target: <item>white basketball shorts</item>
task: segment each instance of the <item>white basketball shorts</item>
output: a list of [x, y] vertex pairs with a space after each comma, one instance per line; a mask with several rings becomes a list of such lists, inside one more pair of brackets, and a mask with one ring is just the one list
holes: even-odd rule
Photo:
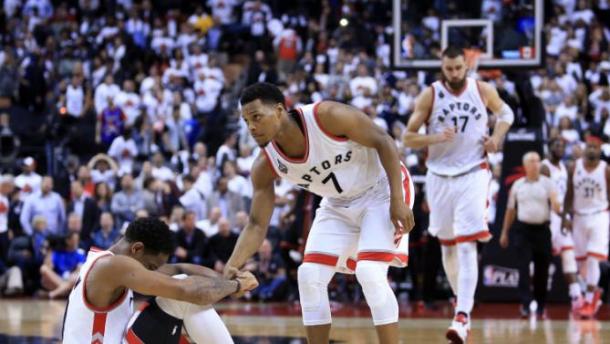
[[[390, 193], [387, 178], [381, 178], [376, 185], [357, 198], [347, 201], [342, 201], [324, 198], [317, 212], [305, 248], [304, 262], [318, 263], [335, 267], [338, 272], [347, 273], [353, 273], [359, 260], [370, 260], [387, 262], [394, 266], [403, 267], [408, 264], [408, 234], [395, 237], [395, 228], [391, 221], [389, 208], [390, 204]], [[408, 170], [402, 165], [403, 191], [406, 203], [412, 208], [414, 200], [414, 189]]]
[[438, 237], [442, 245], [450, 246], [461, 242], [478, 241], [485, 242], [491, 240], [487, 220], [487, 194], [492, 174], [484, 167], [475, 171], [455, 177], [440, 176], [428, 171], [426, 178], [426, 194], [430, 212], [429, 234]]

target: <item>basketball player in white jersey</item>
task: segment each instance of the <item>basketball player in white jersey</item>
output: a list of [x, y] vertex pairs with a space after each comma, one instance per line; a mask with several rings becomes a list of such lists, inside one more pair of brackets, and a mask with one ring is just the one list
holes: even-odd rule
[[[561, 223], [561, 216], [551, 211], [550, 225], [552, 240], [553, 254], [561, 256], [562, 268], [566, 281], [569, 287], [569, 293], [572, 303], [572, 311], [577, 313], [584, 304], [582, 293], [577, 274], [578, 269], [574, 251], [574, 245], [571, 232], [562, 228]], [[550, 141], [549, 146], [550, 157], [542, 161], [541, 174], [549, 177], [554, 182], [558, 195], [559, 202], [563, 205], [568, 185], [568, 171], [565, 165], [562, 161], [565, 153], [565, 142], [561, 139], [555, 139]]]
[[[91, 250], [80, 271], [80, 275], [69, 297], [64, 317], [63, 340], [64, 344], [141, 343], [177, 343], [180, 337], [182, 320], [186, 326], [188, 321], [198, 321], [191, 328], [198, 332], [213, 332], [217, 326], [226, 331], [223, 323], [213, 309], [207, 308], [182, 311], [181, 301], [208, 307], [226, 296], [255, 288], [257, 284], [256, 279], [249, 273], [239, 273], [234, 280], [229, 280], [206, 268], [189, 264], [164, 264], [173, 250], [172, 234], [167, 225], [157, 219], [137, 219], [129, 225], [123, 238], [106, 251]], [[130, 329], [126, 334], [127, 325], [133, 313], [132, 309], [133, 301], [132, 291], [159, 297], [150, 301], [147, 312], [148, 327], [131, 324]], [[215, 343], [231, 342], [227, 332], [222, 332], [224, 341], [211, 341]], [[185, 273], [191, 277], [173, 278], [169, 276]], [[197, 342], [203, 343], [211, 335], [207, 334]], [[183, 316], [183, 319], [176, 319], [172, 316]]]
[[[473, 306], [478, 276], [477, 241], [485, 242], [490, 240], [486, 216], [487, 191], [491, 176], [487, 163], [486, 153], [497, 151], [514, 118], [512, 110], [500, 98], [496, 90], [489, 84], [466, 77], [467, 69], [462, 49], [448, 47], [442, 54], [442, 80], [435, 82], [418, 97], [404, 137], [405, 145], [416, 149], [428, 147], [426, 194], [430, 210], [430, 234], [438, 237], [442, 246], [443, 265], [450, 284], [457, 297], [456, 313], [453, 321], [446, 334], [451, 343], [465, 343], [470, 326], [469, 316]], [[491, 110], [497, 118], [492, 137], [488, 135], [488, 120], [487, 109]], [[427, 133], [420, 133], [420, 128], [426, 123]]]
[[585, 295], [585, 303], [578, 313], [585, 318], [590, 318], [594, 316], [601, 305], [601, 292], [598, 286], [600, 275], [599, 262], [608, 260], [610, 219], [608, 210], [610, 195], [610, 168], [605, 161], [600, 160], [602, 140], [597, 137], [587, 136], [586, 145], [583, 158], [577, 160], [574, 167], [568, 170], [568, 186], [564, 204], [563, 223], [568, 227], [567, 215], [571, 215], [575, 255], [579, 265], [579, 270], [586, 282], [587, 288]]
[[242, 115], [253, 137], [262, 150], [252, 169], [252, 180], [254, 192], [250, 217], [225, 268], [225, 274], [229, 276], [243, 266], [247, 259], [255, 253], [265, 237], [275, 201], [274, 182], [275, 178], [284, 178], [302, 188], [324, 197], [318, 210], [307, 241], [303, 263], [298, 270], [298, 281], [303, 320], [310, 343], [328, 343], [331, 319], [327, 285], [336, 272], [355, 272], [371, 311], [380, 343], [398, 343], [398, 304], [386, 277], [389, 265], [405, 266], [407, 262], [407, 232], [413, 228], [413, 215], [409, 207], [413, 201], [413, 187], [406, 169], [401, 166], [394, 140], [363, 113], [350, 106], [330, 101], [307, 105], [290, 112], [286, 110], [284, 96], [276, 86], [266, 83], [257, 83], [245, 89], [241, 97]]

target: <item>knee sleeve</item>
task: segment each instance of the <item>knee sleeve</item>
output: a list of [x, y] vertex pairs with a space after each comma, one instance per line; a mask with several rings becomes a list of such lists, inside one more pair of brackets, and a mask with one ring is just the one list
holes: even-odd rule
[[464, 312], [468, 315], [471, 311], [474, 304], [474, 296], [478, 279], [478, 267], [476, 243], [471, 242], [457, 244], [457, 254], [459, 266], [458, 269], [458, 286], [456, 312]]
[[570, 249], [569, 250], [565, 250], [561, 252], [561, 256], [563, 273], [566, 274], [576, 273], [577, 271], [577, 264], [576, 262], [574, 250]]
[[388, 263], [369, 261], [358, 261], [355, 273], [358, 281], [361, 286], [367, 302], [371, 310], [373, 321], [375, 326], [383, 325], [396, 322], [398, 321], [398, 304], [395, 296], [387, 280]]
[[208, 308], [192, 312], [186, 315], [184, 319], [184, 327], [189, 336], [195, 343], [218, 344], [232, 344], [233, 340], [229, 332], [224, 323], [216, 311], [212, 308]]
[[458, 264], [457, 259], [456, 246], [449, 246], [441, 245], [442, 261], [446, 276], [449, 282], [451, 288], [455, 295], [457, 295], [458, 277]]
[[590, 256], [588, 256], [586, 260], [586, 282], [588, 286], [593, 286], [597, 287], [600, 277], [600, 263], [598, 259]]
[[[204, 306], [194, 305], [190, 303], [182, 301], [160, 297], [156, 297], [155, 299], [158, 306], [161, 310], [175, 318], [180, 319], [184, 319], [189, 310], [193, 307], [200, 309], [204, 307], [206, 308], [210, 308], [210, 306]], [[184, 279], [189, 276], [182, 274], [172, 276], [173, 278], [178, 279]]]
[[298, 269], [298, 281], [300, 301], [302, 310], [303, 322], [305, 326], [313, 326], [327, 324], [331, 323], [331, 315], [328, 294], [328, 284], [332, 278], [335, 272], [334, 267], [313, 263], [303, 263]]

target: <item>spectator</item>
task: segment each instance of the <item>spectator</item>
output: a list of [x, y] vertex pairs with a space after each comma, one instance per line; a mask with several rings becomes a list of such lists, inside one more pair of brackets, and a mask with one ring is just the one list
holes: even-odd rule
[[228, 179], [225, 177], [221, 177], [218, 181], [216, 191], [214, 191], [207, 201], [207, 208], [210, 209], [216, 207], [220, 208], [222, 216], [228, 219], [230, 224], [235, 224], [235, 217], [238, 212], [245, 210], [244, 202], [241, 196], [233, 192], [228, 189]]
[[80, 268], [85, 261], [86, 255], [84, 251], [79, 248], [79, 233], [73, 232], [59, 239], [56, 247], [51, 247], [50, 252], [46, 256], [43, 264], [40, 269], [42, 287], [48, 292], [48, 298], [53, 299], [67, 296], [77, 281], [79, 274]]
[[135, 188], [133, 178], [131, 175], [127, 174], [121, 178], [121, 191], [115, 194], [112, 199], [111, 208], [112, 212], [116, 217], [120, 228], [125, 222], [130, 222], [134, 220], [136, 211], [143, 208], [144, 204], [141, 192]]
[[229, 222], [226, 218], [220, 218], [218, 221], [218, 233], [212, 236], [209, 240], [209, 245], [208, 245], [213, 262], [213, 269], [219, 272], [222, 272], [225, 264], [228, 260], [237, 242], [238, 235], [232, 232], [231, 231], [231, 226]]
[[0, 176], [0, 266], [2, 262], [6, 262], [11, 237], [13, 233], [10, 230], [8, 226], [8, 217], [10, 206], [9, 199], [10, 195], [13, 191], [13, 177], [10, 175]]
[[240, 234], [247, 224], [249, 219], [248, 215], [245, 211], [241, 211], [236, 214], [236, 221], [235, 225], [231, 231], [237, 234]]
[[79, 75], [73, 75], [71, 82], [67, 87], [65, 97], [65, 110], [67, 115], [77, 119], [82, 118], [88, 110], [91, 105], [91, 97], [89, 89], [84, 86], [83, 81], [83, 77]]
[[118, 168], [115, 161], [106, 154], [100, 153], [95, 156], [91, 159], [87, 165], [90, 171], [92, 182], [96, 184], [103, 182], [107, 183], [113, 189], [116, 183], [115, 180], [117, 174]]
[[153, 177], [162, 181], [167, 181], [172, 180], [175, 178], [174, 174], [171, 169], [165, 166], [165, 160], [163, 156], [160, 152], [154, 154], [152, 161], [152, 169], [151, 173]]
[[237, 141], [237, 137], [235, 133], [228, 133], [225, 138], [223, 143], [218, 150], [216, 156], [216, 168], [221, 169], [224, 162], [228, 160], [231, 161], [235, 161], [237, 157], [236, 155], [235, 148]]
[[31, 157], [26, 157], [23, 161], [22, 169], [22, 173], [15, 178], [15, 184], [21, 191], [21, 200], [23, 201], [31, 194], [39, 191], [42, 180], [41, 176], [35, 172], [35, 160]]
[[273, 254], [271, 242], [265, 239], [261, 245], [252, 263], [246, 265], [246, 269], [252, 271], [259, 281], [259, 287], [252, 291], [252, 295], [260, 301], [275, 301], [282, 300], [284, 296], [286, 280], [286, 272], [281, 258], [278, 254]]
[[200, 229], [196, 228], [196, 213], [187, 210], [182, 217], [182, 226], [176, 234], [176, 244], [177, 246], [174, 252], [176, 262], [185, 263], [189, 263], [201, 265], [205, 262], [203, 261], [204, 255], [204, 251], [207, 239], [204, 233]]
[[152, 216], [156, 217], [162, 214], [163, 199], [162, 201], [162, 183], [158, 180], [154, 178], [150, 177], [144, 180], [143, 188], [141, 194], [142, 194], [143, 208]]
[[95, 201], [91, 198], [84, 194], [84, 190], [80, 181], [75, 181], [71, 183], [71, 201], [68, 205], [67, 212], [70, 214], [75, 213], [81, 221], [81, 238], [85, 241], [89, 240], [93, 231], [97, 225], [98, 211], [99, 211]]
[[199, 222], [198, 225], [206, 235], [207, 237], [211, 237], [218, 233], [218, 222], [222, 216], [221, 208], [217, 207], [213, 207], [210, 211], [209, 215], [207, 219]]
[[194, 213], [197, 221], [201, 221], [205, 219], [207, 214], [207, 205], [205, 197], [201, 191], [194, 187], [195, 180], [191, 175], [187, 175], [182, 179], [183, 185], [184, 193], [179, 199], [180, 204], [187, 210]]
[[24, 203], [20, 219], [22, 227], [25, 233], [29, 235], [33, 233], [32, 224], [32, 220], [39, 216], [43, 217], [47, 223], [49, 234], [59, 234], [63, 232], [65, 224], [65, 210], [62, 198], [57, 193], [52, 191], [53, 187], [53, 180], [51, 176], [46, 176], [42, 179], [41, 186], [41, 190], [27, 198]]
[[100, 217], [100, 228], [93, 234], [93, 238], [92, 242], [94, 246], [100, 249], [105, 250], [114, 244], [120, 237], [120, 233], [116, 227], [114, 226], [114, 222], [112, 214], [108, 212], [103, 212]]
[[118, 175], [131, 174], [133, 171], [134, 160], [138, 153], [136, 144], [132, 137], [132, 132], [131, 128], [126, 128], [121, 136], [115, 138], [109, 148], [108, 155], [116, 161], [118, 162], [119, 169], [118, 170]]
[[174, 208], [172, 209], [168, 223], [169, 228], [174, 232], [178, 232], [178, 231], [182, 226], [182, 221], [185, 211], [184, 207], [178, 206], [174, 206]]
[[106, 211], [111, 211], [111, 204], [113, 196], [112, 190], [110, 188], [107, 183], [102, 182], [95, 185], [95, 192], [93, 196], [94, 200], [96, 203], [98, 213]]
[[141, 113], [140, 107], [141, 105], [141, 99], [139, 95], [135, 91], [135, 84], [133, 80], [125, 80], [123, 84], [123, 88], [121, 92], [115, 97], [114, 102], [123, 112], [125, 116], [125, 124], [128, 126], [133, 126], [136, 119]]
[[106, 102], [106, 106], [98, 114], [96, 125], [96, 143], [100, 144], [105, 148], [111, 145], [115, 138], [119, 137], [124, 131], [126, 117], [120, 107], [115, 104], [113, 99], [109, 97]]
[[115, 97], [119, 94], [120, 90], [119, 86], [114, 83], [114, 79], [112, 74], [108, 73], [104, 78], [104, 82], [98, 85], [95, 90], [94, 99], [95, 110], [96, 114], [101, 114], [105, 109], [114, 107], [113, 101]]
[[[82, 218], [77, 214], [72, 212], [68, 214], [67, 220], [66, 233], [79, 233], [82, 238]], [[80, 245], [79, 247], [87, 251], [91, 245], [92, 238], [90, 233], [88, 238], [83, 238], [80, 241]]]
[[302, 49], [302, 42], [296, 31], [291, 28], [285, 28], [280, 34], [275, 37], [273, 44], [276, 50], [278, 58], [278, 63], [279, 79], [283, 81], [287, 80], [288, 75], [293, 72], [295, 66], [299, 55]]
[[233, 193], [241, 195], [246, 203], [248, 203], [252, 196], [251, 183], [242, 176], [237, 174], [235, 161], [226, 161], [223, 166], [223, 175], [227, 178], [229, 191], [232, 191]]
[[12, 130], [10, 126], [10, 116], [6, 113], [2, 113], [0, 116], [0, 168], [6, 170], [13, 167], [14, 161], [18, 153], [20, 148], [21, 142], [16, 134]]

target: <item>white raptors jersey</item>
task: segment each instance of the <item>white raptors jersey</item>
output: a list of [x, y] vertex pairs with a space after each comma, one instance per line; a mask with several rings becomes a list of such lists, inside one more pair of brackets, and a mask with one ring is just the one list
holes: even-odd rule
[[485, 161], [485, 151], [483, 145], [484, 135], [488, 134], [488, 117], [486, 108], [479, 92], [477, 81], [471, 78], [466, 78], [466, 85], [461, 93], [455, 94], [449, 91], [442, 81], [436, 81], [431, 86], [434, 92], [432, 109], [428, 121], [427, 129], [429, 134], [437, 134], [443, 132], [447, 128], [455, 128], [456, 135], [453, 141], [430, 145], [427, 166], [431, 172], [443, 175], [456, 175], [467, 171]]
[[568, 176], [568, 172], [564, 164], [560, 160], [559, 166], [555, 166], [550, 160], [546, 159], [542, 161], [543, 165], [547, 166], [550, 172], [550, 178], [555, 185], [558, 193], [558, 200], [562, 205], [567, 191]]
[[598, 165], [593, 171], [589, 172], [585, 169], [583, 160], [579, 158], [576, 162], [573, 178], [574, 195], [573, 206], [575, 213], [583, 215], [591, 214], [607, 210], [608, 206], [606, 174], [606, 161], [600, 161]]
[[323, 197], [349, 199], [361, 194], [366, 190], [374, 186], [380, 178], [385, 177], [385, 172], [381, 166], [377, 151], [347, 139], [333, 136], [325, 132], [318, 120], [316, 111], [319, 103], [302, 106], [297, 110], [304, 128], [305, 144], [305, 156], [300, 159], [292, 159], [286, 156], [275, 142], [269, 143], [263, 150], [276, 174], [302, 188]]
[[89, 271], [97, 259], [114, 254], [109, 251], [99, 251], [91, 250], [88, 254], [87, 259], [80, 271], [79, 277], [74, 287], [69, 296], [64, 317], [63, 338], [63, 344], [117, 344], [121, 343], [126, 326], [133, 312], [132, 306], [133, 298], [131, 290], [126, 290], [115, 303], [107, 307], [101, 308], [91, 305], [86, 299], [86, 278]]

